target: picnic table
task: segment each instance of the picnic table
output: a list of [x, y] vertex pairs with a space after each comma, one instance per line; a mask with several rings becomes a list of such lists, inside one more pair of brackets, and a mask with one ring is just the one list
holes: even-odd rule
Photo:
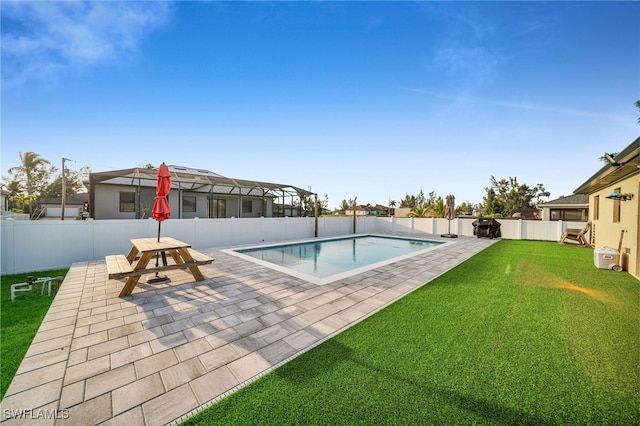
[[[158, 238], [140, 238], [131, 240], [132, 247], [127, 256], [121, 255], [110, 255], [105, 258], [109, 279], [118, 279], [127, 277], [127, 281], [119, 295], [121, 297], [130, 295], [140, 279], [141, 275], [175, 269], [188, 269], [196, 281], [201, 281], [205, 279], [198, 266], [212, 263], [214, 259], [204, 254], [192, 249], [190, 244], [168, 237]], [[163, 255], [163, 262], [156, 265], [150, 262], [155, 256]], [[173, 263], [166, 264], [166, 252], [173, 259]]]

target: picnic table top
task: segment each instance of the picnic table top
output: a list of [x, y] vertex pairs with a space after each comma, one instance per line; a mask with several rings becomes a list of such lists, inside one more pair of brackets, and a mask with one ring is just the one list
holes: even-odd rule
[[139, 252], [144, 252], [175, 249], [192, 247], [189, 243], [186, 243], [170, 237], [161, 237], [159, 242], [157, 238], [144, 238], [132, 239], [130, 240], [133, 245]]

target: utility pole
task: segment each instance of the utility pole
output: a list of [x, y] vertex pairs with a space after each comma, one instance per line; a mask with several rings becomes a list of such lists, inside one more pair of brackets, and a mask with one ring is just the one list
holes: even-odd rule
[[63, 157], [62, 158], [62, 184], [61, 205], [61, 220], [64, 220], [65, 216], [65, 209], [66, 189], [66, 182], [65, 165], [65, 161], [73, 161], [67, 158]]

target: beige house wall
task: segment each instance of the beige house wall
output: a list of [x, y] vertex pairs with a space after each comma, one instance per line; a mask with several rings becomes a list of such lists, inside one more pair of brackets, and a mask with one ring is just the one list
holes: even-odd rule
[[[625, 230], [620, 251], [621, 255], [620, 261], [625, 271], [640, 279], [640, 262], [638, 250], [640, 243], [640, 236], [639, 232], [640, 224], [640, 175], [636, 174], [604, 189], [589, 195], [589, 217], [592, 222], [592, 243], [596, 249], [606, 246], [618, 249], [620, 242], [621, 232]], [[611, 192], [620, 188], [619, 192], [633, 194], [633, 199], [625, 201], [618, 201], [607, 198]], [[619, 221], [614, 222], [616, 203], [620, 204], [620, 214]]]

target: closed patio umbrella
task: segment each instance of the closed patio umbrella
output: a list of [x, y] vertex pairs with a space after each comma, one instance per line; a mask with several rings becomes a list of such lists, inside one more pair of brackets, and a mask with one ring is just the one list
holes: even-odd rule
[[164, 162], [160, 166], [157, 173], [157, 180], [156, 195], [154, 205], [152, 209], [153, 218], [158, 221], [158, 243], [160, 240], [160, 234], [161, 222], [167, 219], [171, 216], [171, 210], [167, 198], [171, 188], [171, 176], [168, 168]]
[[[160, 242], [161, 222], [167, 219], [171, 216], [171, 211], [167, 197], [171, 188], [171, 176], [168, 168], [164, 162], [158, 167], [157, 178], [156, 195], [152, 211], [153, 218], [158, 221], [158, 232], [157, 241]], [[167, 276], [159, 277], [157, 271], [154, 279], [147, 280], [148, 283], [153, 283], [168, 280]], [[166, 255], [164, 251], [162, 252], [163, 264], [166, 264]], [[159, 265], [158, 252], [156, 255], [156, 268]]]
[[458, 238], [457, 234], [451, 234], [450, 230], [451, 220], [455, 219], [456, 215], [455, 214], [455, 197], [452, 195], [447, 195], [446, 198], [445, 213], [445, 217], [448, 221], [448, 234], [442, 234], [441, 237], [450, 238]]

